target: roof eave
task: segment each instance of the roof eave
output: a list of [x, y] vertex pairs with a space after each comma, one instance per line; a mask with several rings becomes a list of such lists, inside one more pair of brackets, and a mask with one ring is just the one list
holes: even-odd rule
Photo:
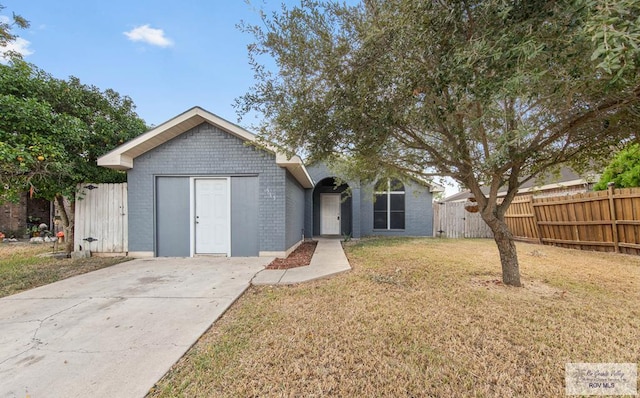
[[303, 188], [313, 188], [314, 184], [312, 179], [308, 173], [306, 168], [303, 163], [300, 157], [296, 155], [288, 159], [287, 156], [281, 153], [277, 152], [276, 155], [276, 163], [277, 165], [286, 169], [293, 175]]
[[125, 155], [113, 153], [110, 153], [101, 157], [97, 161], [97, 165], [100, 166], [112, 169], [125, 171], [133, 168], [133, 158]]
[[[225, 120], [199, 107], [194, 107], [122, 145], [99, 158], [97, 164], [103, 167], [119, 170], [129, 170], [133, 168], [134, 159], [192, 128], [204, 122], [209, 122], [222, 130], [247, 142], [256, 142], [256, 136], [239, 126]], [[261, 148], [276, 155], [276, 164], [288, 170], [304, 188], [313, 188], [313, 182], [300, 158], [296, 156], [288, 158], [274, 147], [266, 145]]]
[[433, 183], [429, 183], [430, 187], [430, 192], [433, 193], [437, 193], [444, 192], [445, 190], [445, 188], [437, 184]]

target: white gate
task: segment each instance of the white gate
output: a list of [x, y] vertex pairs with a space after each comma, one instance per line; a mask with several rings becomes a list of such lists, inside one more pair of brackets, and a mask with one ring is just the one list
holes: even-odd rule
[[90, 250], [92, 254], [126, 254], [128, 250], [127, 183], [119, 184], [81, 184], [77, 188], [75, 212], [74, 251], [85, 250]]
[[433, 233], [433, 237], [462, 238], [494, 238], [490, 229], [482, 219], [479, 213], [471, 213], [465, 210], [465, 202], [434, 202], [433, 208], [434, 212]]

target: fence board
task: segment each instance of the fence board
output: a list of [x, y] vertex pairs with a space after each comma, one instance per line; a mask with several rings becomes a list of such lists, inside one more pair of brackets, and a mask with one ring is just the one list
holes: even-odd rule
[[[89, 250], [94, 254], [105, 254], [126, 253], [128, 248], [127, 199], [127, 183], [120, 184], [82, 184], [78, 186], [75, 210], [75, 229], [74, 250]], [[95, 189], [87, 189], [90, 185], [96, 187]]]
[[455, 202], [447, 203], [439, 202], [434, 204], [433, 236], [437, 237], [458, 238], [492, 238], [493, 234], [481, 217], [479, 213], [471, 213], [465, 210], [465, 203]]
[[534, 208], [532, 205], [532, 195], [526, 195], [524, 196], [516, 197], [505, 214], [505, 221], [514, 235], [518, 240], [533, 241], [539, 241], [539, 236], [538, 227], [535, 222], [536, 217]]
[[[589, 192], [565, 196], [535, 198], [529, 195], [515, 197], [505, 215], [505, 221], [517, 240], [547, 244], [576, 249], [618, 252], [636, 255], [640, 255], [640, 188], [610, 189], [606, 191]], [[434, 213], [442, 217], [449, 217], [453, 220], [434, 220], [434, 236], [459, 237], [482, 237], [482, 233], [469, 228], [470, 220], [482, 221], [478, 214], [464, 212], [464, 203], [446, 203], [435, 206]], [[492, 237], [486, 225], [487, 237]]]
[[[532, 241], [539, 239], [542, 243], [585, 250], [614, 251], [636, 255], [640, 254], [640, 188], [621, 189], [584, 193], [560, 197], [524, 198], [514, 201], [506, 213], [505, 220], [518, 240]], [[525, 217], [528, 213], [522, 206], [528, 199], [532, 217]], [[525, 220], [537, 228], [525, 227], [521, 220]]]

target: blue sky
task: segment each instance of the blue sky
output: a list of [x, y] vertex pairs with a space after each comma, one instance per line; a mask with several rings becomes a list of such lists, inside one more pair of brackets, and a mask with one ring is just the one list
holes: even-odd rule
[[[260, 24], [260, 10], [270, 13], [281, 9], [281, 4], [296, 5], [301, 0], [213, 0], [189, 1], [113, 0], [107, 3], [88, 0], [0, 0], [0, 4], [6, 7], [0, 14], [6, 16], [16, 13], [31, 21], [30, 29], [13, 31], [21, 36], [15, 44], [22, 51], [26, 60], [58, 78], [78, 77], [85, 84], [95, 85], [102, 90], [110, 88], [133, 99], [138, 115], [149, 125], [158, 125], [196, 105], [251, 130], [257, 115], [247, 116], [240, 121], [233, 105], [235, 99], [249, 91], [253, 83], [253, 73], [249, 66], [247, 47], [254, 39], [251, 35], [240, 31], [236, 26], [243, 21], [250, 24]], [[455, 192], [458, 188], [447, 186], [448, 193]]]
[[[196, 105], [200, 106], [232, 122], [237, 122], [237, 114], [232, 105], [235, 99], [248, 91], [253, 83], [253, 74], [249, 66], [246, 46], [253, 40], [252, 36], [239, 30], [236, 26], [239, 22], [260, 23], [259, 8], [269, 12], [278, 9], [283, 0], [254, 0], [249, 4], [243, 0], [183, 1], [114, 0], [109, 2], [78, 0], [49, 1], [41, 0], [0, 0], [0, 4], [7, 7], [0, 13], [9, 17], [13, 11], [30, 21], [31, 27], [26, 30], [14, 30], [21, 38], [16, 44], [25, 52], [25, 59], [58, 78], [78, 77], [83, 83], [97, 86], [102, 90], [110, 88], [133, 99], [140, 117], [149, 125], [157, 125]], [[248, 128], [254, 120], [244, 119], [240, 124]], [[284, 3], [295, 4], [300, 1], [288, 0]]]

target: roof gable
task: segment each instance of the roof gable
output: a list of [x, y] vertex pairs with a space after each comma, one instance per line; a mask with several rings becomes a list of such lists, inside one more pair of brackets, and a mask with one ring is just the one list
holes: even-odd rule
[[[158, 126], [123, 144], [99, 158], [97, 164], [104, 167], [120, 170], [128, 170], [133, 168], [135, 158], [151, 150], [205, 122], [213, 125], [225, 132], [237, 137], [246, 142], [256, 142], [256, 136], [239, 126], [201, 108], [196, 106]], [[266, 147], [260, 147], [276, 155], [276, 164], [288, 170], [304, 188], [313, 188], [313, 182], [300, 158], [296, 156], [289, 158], [274, 148]]]
[[[426, 188], [428, 188], [430, 193], [444, 192], [445, 188], [431, 180], [428, 180], [420, 176], [413, 174], [405, 174], [405, 177]], [[307, 164], [307, 167], [312, 170], [316, 167], [318, 167], [322, 170], [322, 174], [328, 177], [334, 177], [343, 178], [345, 177], [338, 174], [340, 173], [334, 173], [328, 166], [327, 161], [323, 160], [316, 160], [312, 162]], [[315, 178], [319, 178], [317, 174], [316, 174]]]

